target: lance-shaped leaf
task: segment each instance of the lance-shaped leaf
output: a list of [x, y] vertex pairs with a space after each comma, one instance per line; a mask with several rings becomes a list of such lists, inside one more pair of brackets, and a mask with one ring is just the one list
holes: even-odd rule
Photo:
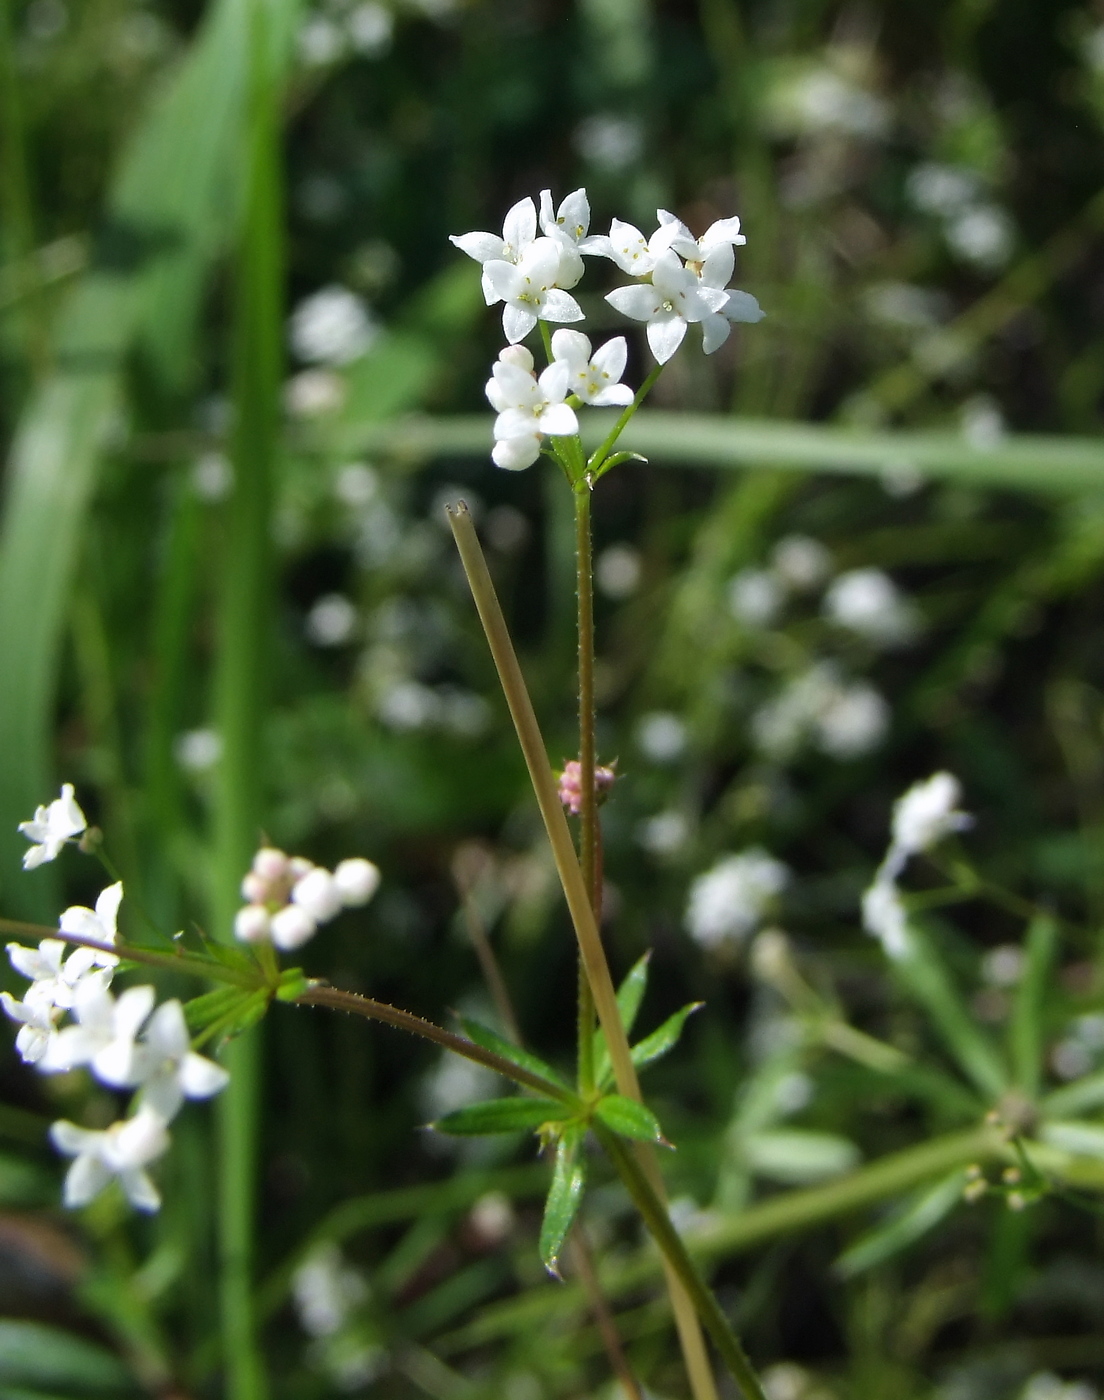
[[1033, 1099], [1038, 1093], [1045, 1050], [1045, 1016], [1047, 997], [1057, 945], [1057, 923], [1050, 915], [1043, 915], [1033, 920], [1027, 932], [1025, 968], [1016, 993], [1009, 1028], [1009, 1049], [1017, 1085]]
[[609, 1094], [599, 1100], [594, 1109], [594, 1113], [606, 1126], [619, 1135], [639, 1141], [653, 1143], [666, 1143], [659, 1124], [654, 1114], [645, 1105], [617, 1094]]
[[540, 1236], [539, 1247], [541, 1258], [546, 1268], [555, 1277], [560, 1278], [558, 1263], [560, 1251], [580, 1205], [585, 1184], [585, 1160], [582, 1154], [583, 1130], [581, 1126], [572, 1126], [564, 1131], [557, 1144], [553, 1178], [546, 1202]]
[[476, 1021], [468, 1018], [460, 1018], [460, 1024], [465, 1033], [473, 1042], [518, 1066], [554, 1084], [566, 1087], [563, 1078], [543, 1060], [500, 1036], [496, 1032]]
[[686, 1005], [666, 1020], [656, 1030], [632, 1047], [631, 1055], [634, 1065], [639, 1069], [655, 1061], [668, 1053], [679, 1041], [685, 1024], [690, 1015], [702, 1007], [705, 1003], [695, 1002]]
[[960, 1169], [935, 1184], [916, 1193], [885, 1222], [862, 1236], [836, 1261], [835, 1270], [844, 1277], [850, 1278], [886, 1260], [905, 1249], [941, 1222], [962, 1199], [965, 1176]]
[[432, 1126], [440, 1132], [461, 1136], [479, 1136], [536, 1130], [547, 1122], [562, 1121], [570, 1115], [570, 1109], [560, 1102], [547, 1099], [509, 1096], [493, 1100], [476, 1103], [452, 1112], [435, 1121]]
[[[651, 953], [647, 951], [632, 967], [617, 991], [617, 1003], [626, 1034], [630, 1033], [635, 1022], [647, 986]], [[600, 1028], [595, 1033], [594, 1043], [595, 1051], [595, 1069], [596, 1081], [600, 1087], [612, 1081], [612, 1070], [604, 1033]]]
[[239, 1004], [251, 999], [253, 994], [236, 987], [223, 987], [197, 997], [185, 1003], [183, 1008], [187, 1027], [193, 1035], [203, 1031], [230, 1015]]
[[839, 1135], [815, 1130], [782, 1128], [750, 1134], [742, 1143], [742, 1151], [749, 1165], [758, 1174], [790, 1185], [804, 1185], [842, 1175], [856, 1167], [860, 1160], [859, 1150], [851, 1141]]

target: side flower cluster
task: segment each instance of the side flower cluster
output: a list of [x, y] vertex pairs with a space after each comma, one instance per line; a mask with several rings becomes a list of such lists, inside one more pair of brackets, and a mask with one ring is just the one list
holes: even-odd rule
[[495, 365], [485, 393], [497, 413], [493, 459], [501, 467], [519, 471], [535, 462], [544, 436], [571, 436], [579, 431], [574, 409], [580, 405], [625, 406], [634, 403], [633, 391], [620, 382], [628, 359], [624, 337], [616, 337], [594, 350], [588, 338], [579, 332], [558, 329], [551, 339], [552, 364], [537, 377], [530, 353], [518, 344], [541, 322], [572, 323], [586, 319], [571, 291], [583, 277], [585, 256], [607, 258], [636, 281], [609, 293], [605, 299], [621, 313], [646, 324], [647, 340], [658, 363], [665, 364], [680, 346], [689, 323], [702, 324], [705, 353], [715, 352], [728, 337], [733, 321], [756, 322], [764, 315], [753, 296], [727, 285], [734, 271], [735, 247], [745, 242], [738, 218], [717, 220], [699, 240], [674, 214], [658, 209], [659, 227], [648, 240], [633, 225], [614, 219], [608, 235], [590, 235], [591, 210], [585, 189], [578, 189], [554, 208], [550, 190], [542, 191], [538, 206], [527, 196], [508, 211], [501, 235], [479, 231], [450, 237], [453, 244], [481, 265], [483, 294], [488, 305], [503, 304], [503, 328], [508, 344]]
[[378, 868], [367, 859], [357, 858], [341, 861], [332, 873], [302, 857], [290, 856], [275, 848], [265, 847], [256, 852], [251, 869], [242, 882], [242, 896], [247, 902], [235, 918], [234, 929], [237, 939], [252, 944], [270, 942], [284, 952], [299, 948], [317, 933], [319, 926], [333, 919], [344, 908], [365, 905], [376, 892], [381, 878]]
[[[61, 1152], [74, 1158], [65, 1180], [64, 1201], [71, 1208], [89, 1203], [115, 1177], [135, 1208], [156, 1212], [161, 1199], [146, 1169], [169, 1148], [168, 1126], [187, 1098], [208, 1098], [229, 1082], [225, 1069], [193, 1051], [182, 1004], [174, 999], [156, 1006], [153, 986], [131, 987], [116, 998], [109, 990], [119, 959], [112, 953], [45, 938], [36, 949], [9, 943], [7, 952], [15, 970], [31, 981], [21, 1000], [0, 992], [4, 1012], [21, 1026], [15, 1043], [23, 1059], [45, 1073], [61, 1073], [85, 1066], [110, 1090], [136, 1090], [129, 1114], [104, 1130], [85, 1129], [63, 1119], [52, 1126], [50, 1139]], [[93, 910], [79, 905], [67, 909], [60, 919], [60, 931], [114, 947], [123, 888], [119, 882], [102, 891]]]
[[910, 857], [931, 848], [947, 836], [969, 828], [974, 818], [958, 809], [962, 787], [952, 773], [938, 772], [926, 780], [913, 785], [894, 805], [890, 846], [874, 880], [863, 896], [862, 911], [864, 928], [879, 940], [888, 956], [897, 960], [907, 955], [909, 944], [907, 915], [897, 883]]

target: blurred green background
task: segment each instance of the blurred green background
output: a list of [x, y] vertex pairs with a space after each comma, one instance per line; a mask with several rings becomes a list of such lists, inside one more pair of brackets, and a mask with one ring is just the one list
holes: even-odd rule
[[[735, 936], [710, 941], [686, 910], [693, 882], [727, 854], [761, 846], [793, 872], [775, 911], [813, 985], [903, 1052], [941, 1064], [927, 1021], [895, 990], [857, 915], [899, 791], [943, 766], [960, 776], [977, 825], [964, 844], [990, 877], [1069, 920], [1044, 1014], [1054, 1082], [1094, 1072], [1104, 1055], [1099, 938], [1104, 902], [1104, 449], [1094, 440], [1104, 388], [1104, 11], [1081, 0], [560, 0], [208, 0], [0, 0], [3, 235], [0, 269], [0, 411], [7, 463], [0, 545], [0, 904], [5, 915], [47, 922], [100, 887], [80, 856], [22, 877], [14, 825], [71, 780], [127, 880], [130, 936], [211, 922], [218, 900], [220, 598], [243, 569], [233, 515], [240, 446], [251, 431], [272, 501], [252, 654], [238, 654], [252, 725], [250, 832], [325, 863], [362, 853], [382, 866], [382, 893], [307, 949], [307, 971], [444, 1021], [453, 1008], [495, 1018], [461, 906], [465, 888], [491, 934], [527, 1037], [557, 1064], [572, 1053], [575, 952], [536, 812], [442, 510], [461, 494], [474, 509], [555, 763], [574, 753], [574, 600], [570, 495], [547, 462], [516, 476], [492, 468], [483, 384], [501, 336], [450, 233], [496, 228], [516, 198], [587, 185], [598, 232], [616, 215], [650, 232], [659, 205], [693, 226], [738, 212], [747, 235], [736, 277], [768, 314], [705, 359], [692, 332], [638, 426], [649, 464], [621, 466], [596, 492], [601, 757], [619, 764], [606, 818], [607, 942], [616, 975], [653, 950], [644, 1030], [693, 997], [707, 1004], [650, 1085], [676, 1154], [665, 1165], [679, 1208], [734, 1220], [751, 1200], [812, 1186], [960, 1122], [950, 1093], [916, 1097], [804, 1039]], [[527, 1143], [447, 1145], [418, 1126], [488, 1087], [391, 1031], [278, 1006], [264, 1025], [256, 1268], [272, 1394], [539, 1400], [607, 1393], [608, 1367], [578, 1288], [545, 1281], [533, 1246], [546, 1175]], [[1015, 1217], [997, 1199], [957, 1209], [916, 1246], [844, 1281], [833, 1263], [876, 1217], [842, 1209], [713, 1254], [714, 1280], [777, 1400], [1093, 1400], [1104, 1365], [1102, 1232], [1092, 1212], [1051, 1198]], [[76, 1224], [55, 1208], [61, 1169], [43, 1140], [51, 1116], [109, 1122], [116, 1105], [76, 1075], [43, 1081], [5, 1052], [0, 1077], [0, 1397], [221, 1393], [213, 1236], [213, 1114], [193, 1108], [178, 1122], [160, 1217], [135, 1223], [107, 1198]], [[628, 1271], [615, 1299], [629, 1351], [651, 1395], [683, 1394], [674, 1339], [625, 1200], [599, 1184], [587, 1220], [599, 1253]], [[973, 905], [939, 920], [938, 939], [976, 1021], [1003, 1028], [1021, 919]], [[259, 243], [250, 209], [263, 104], [278, 114], [280, 159]], [[581, 288], [590, 331], [628, 334], [632, 383], [647, 371], [645, 342], [604, 304], [601, 263]], [[754, 1133], [781, 1124], [805, 1135], [777, 1159]], [[241, 303], [252, 270], [264, 283], [259, 322]], [[256, 370], [248, 327], [275, 326]], [[264, 375], [279, 383], [278, 422], [265, 419]]]

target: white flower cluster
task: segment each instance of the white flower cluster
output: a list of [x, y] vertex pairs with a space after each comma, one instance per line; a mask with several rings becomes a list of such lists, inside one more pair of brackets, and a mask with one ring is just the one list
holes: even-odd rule
[[790, 876], [788, 867], [770, 856], [762, 848], [754, 847], [740, 853], [724, 857], [692, 882], [685, 919], [686, 928], [695, 941], [708, 949], [743, 940], [762, 920], [772, 901], [788, 884]]
[[360, 858], [343, 860], [332, 873], [302, 857], [290, 857], [280, 850], [266, 846], [256, 853], [251, 869], [242, 882], [242, 896], [247, 902], [235, 917], [234, 930], [237, 939], [251, 944], [269, 942], [285, 952], [302, 946], [317, 933], [319, 926], [333, 919], [342, 909], [366, 904], [377, 890], [381, 874], [373, 862]]
[[688, 324], [701, 323], [706, 354], [716, 350], [728, 337], [733, 322], [756, 322], [764, 316], [753, 296], [726, 286], [734, 271], [734, 247], [745, 242], [737, 218], [716, 221], [699, 241], [676, 216], [659, 209], [659, 227], [649, 240], [634, 226], [615, 219], [608, 235], [589, 235], [591, 212], [585, 189], [578, 189], [554, 209], [550, 190], [542, 191], [538, 209], [531, 197], [520, 200], [508, 211], [501, 234], [475, 232], [450, 237], [455, 246], [481, 264], [483, 293], [488, 306], [503, 303], [503, 329], [510, 346], [498, 358], [485, 392], [496, 412], [494, 461], [507, 469], [522, 469], [537, 460], [543, 435], [571, 436], [579, 429], [568, 394], [581, 404], [622, 407], [633, 402], [633, 392], [620, 382], [628, 356], [624, 337], [617, 337], [594, 350], [586, 335], [560, 329], [552, 338], [553, 363], [537, 378], [531, 354], [518, 345], [539, 322], [568, 323], [583, 321], [584, 313], [570, 291], [583, 277], [583, 255], [607, 258], [638, 281], [610, 292], [605, 300], [628, 317], [646, 323], [649, 344], [659, 364], [667, 363], [681, 344]]
[[68, 841], [83, 834], [87, 826], [86, 817], [75, 799], [73, 784], [63, 784], [60, 797], [46, 806], [38, 806], [32, 820], [18, 824], [18, 830], [33, 843], [23, 856], [23, 869], [29, 870], [54, 860]]
[[859, 757], [871, 751], [884, 739], [889, 726], [890, 708], [882, 694], [866, 682], [846, 680], [832, 662], [818, 662], [789, 682], [778, 696], [755, 713], [751, 725], [753, 738], [759, 747], [770, 755], [782, 758], [790, 755], [808, 738], [827, 756], [843, 761]]
[[894, 804], [891, 843], [873, 882], [864, 895], [862, 903], [863, 923], [868, 932], [880, 940], [887, 955], [893, 958], [904, 957], [908, 951], [907, 915], [900, 896], [897, 881], [910, 857], [929, 849], [950, 834], [967, 829], [972, 823], [972, 817], [957, 808], [962, 788], [954, 776], [944, 770], [913, 786]]
[[[161, 1199], [145, 1168], [169, 1148], [168, 1126], [186, 1098], [207, 1098], [222, 1089], [229, 1079], [224, 1068], [193, 1052], [182, 1005], [175, 998], [156, 1006], [153, 986], [131, 987], [115, 998], [109, 989], [119, 959], [114, 953], [78, 946], [66, 955], [71, 945], [60, 939], [45, 939], [34, 949], [11, 943], [7, 949], [13, 968], [31, 981], [20, 1002], [4, 991], [0, 996], [5, 1013], [21, 1026], [15, 1043], [23, 1059], [45, 1073], [62, 1073], [86, 1065], [107, 1088], [137, 1090], [132, 1112], [103, 1131], [86, 1129], [64, 1120], [54, 1123], [50, 1137], [59, 1150], [75, 1159], [66, 1176], [63, 1201], [72, 1208], [89, 1203], [116, 1176], [132, 1205], [144, 1211], [157, 1211]], [[118, 910], [124, 893], [121, 882], [102, 891], [93, 910], [79, 905], [65, 910], [60, 921], [60, 931], [110, 946], [116, 943]], [[67, 1025], [58, 1024], [68, 1012], [74, 1019]]]

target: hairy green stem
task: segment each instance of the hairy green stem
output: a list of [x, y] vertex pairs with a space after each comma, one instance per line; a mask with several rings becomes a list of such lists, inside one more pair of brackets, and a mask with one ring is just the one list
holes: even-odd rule
[[[594, 673], [595, 647], [593, 603], [593, 575], [589, 485], [583, 482], [574, 486], [577, 602], [578, 610], [578, 695], [580, 811], [579, 816], [579, 852], [582, 874], [597, 926], [601, 924], [601, 894], [597, 862], [598, 821], [595, 782], [596, 759]], [[578, 1074], [580, 1093], [587, 1094], [593, 1089], [595, 1080], [594, 1049], [594, 999], [584, 963], [580, 955], [578, 974]]]
[[613, 428], [599, 447], [591, 456], [587, 464], [587, 474], [595, 481], [602, 473], [602, 466], [611, 453], [622, 432], [648, 395], [664, 369], [664, 365], [658, 362], [650, 372], [637, 392], [631, 404], [627, 406], [619, 416]]
[[730, 1372], [739, 1385], [746, 1400], [766, 1400], [754, 1369], [711, 1290], [705, 1282], [672, 1224], [666, 1206], [653, 1189], [642, 1166], [623, 1142], [599, 1123], [593, 1123], [593, 1129], [663, 1253], [667, 1265], [676, 1274], [692, 1301]]

